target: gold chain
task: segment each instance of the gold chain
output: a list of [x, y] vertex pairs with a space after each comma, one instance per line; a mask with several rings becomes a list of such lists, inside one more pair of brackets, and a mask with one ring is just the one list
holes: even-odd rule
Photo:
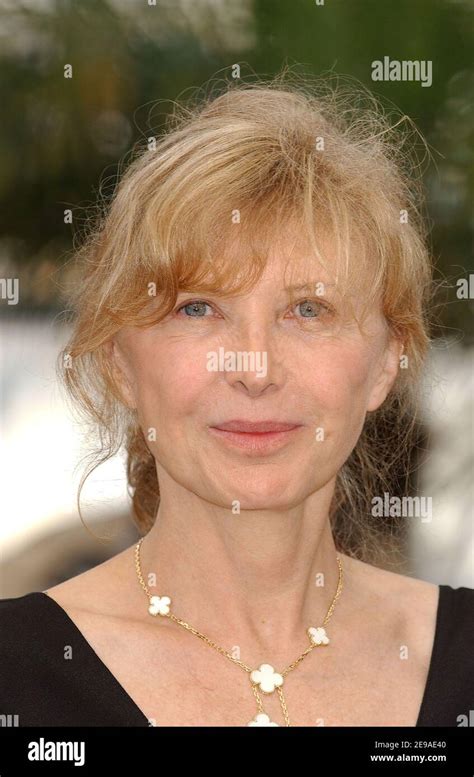
[[[167, 617], [201, 639], [208, 645], [233, 662], [238, 665], [249, 674], [254, 670], [243, 662], [233, 656], [206, 636], [193, 627], [170, 612], [162, 617]], [[337, 601], [342, 591], [343, 585], [343, 573], [342, 564], [340, 558], [336, 555], [339, 571], [339, 577], [336, 592], [322, 624], [323, 628], [327, 623], [332, 615]], [[141, 586], [149, 598], [153, 596], [145, 584], [141, 570], [140, 559], [140, 548], [141, 544], [145, 538], [143, 536], [137, 543], [135, 547], [135, 569]], [[285, 668], [280, 674], [283, 678], [298, 665], [318, 644], [311, 642], [308, 648], [292, 663]], [[291, 726], [282, 688], [276, 687], [285, 720], [286, 725]], [[264, 713], [261, 699], [257, 689], [257, 685], [252, 682], [252, 689], [256, 699], [259, 712]]]

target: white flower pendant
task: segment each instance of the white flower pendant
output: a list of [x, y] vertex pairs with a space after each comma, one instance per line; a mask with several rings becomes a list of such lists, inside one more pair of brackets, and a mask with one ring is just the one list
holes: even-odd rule
[[251, 726], [255, 726], [259, 727], [266, 726], [266, 727], [273, 726], [279, 726], [279, 724], [274, 722], [270, 720], [269, 716], [265, 713], [258, 713], [252, 721], [251, 721], [246, 725]]
[[275, 688], [281, 686], [284, 680], [282, 675], [274, 671], [274, 668], [268, 664], [263, 664], [257, 669], [253, 670], [250, 674], [250, 678], [252, 683], [259, 686], [261, 691], [268, 694], [274, 692]]
[[158, 614], [164, 616], [168, 614], [170, 610], [171, 599], [167, 596], [150, 596], [150, 604], [148, 610], [149, 614], [155, 616]]
[[310, 627], [307, 631], [313, 644], [318, 645], [325, 645], [329, 644], [329, 638], [327, 637], [325, 629], [322, 627], [314, 628], [316, 627]]

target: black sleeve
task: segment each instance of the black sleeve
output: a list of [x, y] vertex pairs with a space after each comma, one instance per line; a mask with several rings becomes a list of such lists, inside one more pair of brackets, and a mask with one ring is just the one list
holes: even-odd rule
[[463, 587], [455, 589], [447, 585], [442, 586], [443, 602], [438, 615], [437, 633], [433, 647], [433, 653], [427, 683], [427, 691], [420, 712], [418, 726], [470, 726], [469, 717], [474, 708], [474, 589]]

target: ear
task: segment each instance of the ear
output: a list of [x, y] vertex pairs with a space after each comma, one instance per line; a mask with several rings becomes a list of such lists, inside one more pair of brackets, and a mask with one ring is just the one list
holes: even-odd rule
[[376, 376], [376, 380], [370, 391], [368, 399], [367, 412], [371, 412], [376, 410], [382, 405], [390, 391], [396, 379], [400, 365], [400, 361], [404, 348], [404, 342], [397, 338], [391, 336], [381, 358]]
[[109, 360], [112, 372], [116, 382], [120, 397], [124, 404], [131, 409], [136, 409], [136, 403], [130, 366], [116, 337], [113, 337], [103, 345], [106, 354]]

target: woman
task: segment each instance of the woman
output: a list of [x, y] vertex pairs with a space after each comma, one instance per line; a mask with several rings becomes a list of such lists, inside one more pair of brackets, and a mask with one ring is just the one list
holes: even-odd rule
[[47, 590], [1, 601], [3, 711], [19, 711], [19, 725], [323, 726], [454, 726], [473, 700], [474, 676], [467, 649], [472, 638], [473, 590], [435, 585], [380, 568], [394, 518], [373, 510], [374, 501], [393, 491], [415, 427], [417, 388], [429, 342], [427, 321], [432, 283], [416, 182], [406, 175], [409, 133], [401, 133], [365, 93], [321, 86], [310, 89], [279, 79], [234, 87], [175, 114], [166, 134], [134, 160], [120, 182], [107, 214], [97, 222], [78, 254], [82, 272], [73, 296], [74, 332], [62, 359], [62, 372], [70, 393], [99, 429], [102, 460], [126, 445], [134, 514], [142, 539], [105, 563]]

